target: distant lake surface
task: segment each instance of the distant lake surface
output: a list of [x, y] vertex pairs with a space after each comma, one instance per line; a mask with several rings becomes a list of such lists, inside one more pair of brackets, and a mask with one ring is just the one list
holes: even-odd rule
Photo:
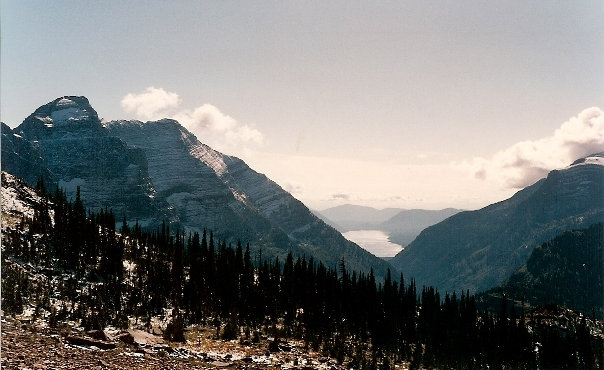
[[354, 242], [371, 253], [379, 257], [392, 257], [394, 256], [403, 249], [400, 245], [393, 243], [388, 240], [388, 236], [385, 232], [378, 230], [354, 230], [341, 234], [347, 239]]

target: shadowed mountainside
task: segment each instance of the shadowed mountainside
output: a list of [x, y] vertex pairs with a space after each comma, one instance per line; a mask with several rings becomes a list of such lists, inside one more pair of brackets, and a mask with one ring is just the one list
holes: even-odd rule
[[407, 247], [390, 262], [407, 276], [416, 278], [419, 284], [433, 285], [442, 291], [469, 289], [475, 292], [491, 288], [501, 283], [527, 261], [535, 246], [565, 231], [587, 227], [604, 219], [604, 152], [577, 161], [565, 169], [551, 171], [547, 177], [520, 191], [509, 199], [475, 211], [461, 212], [425, 230]]

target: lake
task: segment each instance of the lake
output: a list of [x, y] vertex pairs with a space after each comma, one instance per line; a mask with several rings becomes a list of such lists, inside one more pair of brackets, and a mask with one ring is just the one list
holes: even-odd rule
[[376, 256], [381, 257], [392, 257], [394, 256], [403, 249], [403, 247], [389, 241], [388, 236], [385, 232], [378, 230], [354, 230], [341, 234], [347, 239], [354, 242]]

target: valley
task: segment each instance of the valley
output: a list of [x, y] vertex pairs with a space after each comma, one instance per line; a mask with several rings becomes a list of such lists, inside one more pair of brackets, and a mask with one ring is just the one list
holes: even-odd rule
[[386, 259], [393, 257], [404, 248], [397, 244], [390, 242], [388, 235], [384, 232], [380, 230], [352, 230], [343, 233], [342, 235], [349, 240], [354, 242], [369, 252], [378, 257]]
[[604, 29], [602, 1], [289, 1], [146, 1], [0, 0], [0, 366], [1, 370], [142, 369], [425, 370], [604, 369]]
[[[2, 124], [2, 249], [3, 367], [52, 366], [66, 361], [73, 366], [120, 368], [130, 356], [140, 367], [201, 368], [226, 367], [249, 368], [399, 368], [555, 366], [592, 367], [604, 363], [601, 292], [604, 207], [604, 152], [595, 153], [554, 171], [510, 198], [475, 211], [359, 207], [349, 204], [313, 212], [279, 185], [237, 158], [213, 150], [175, 120], [102, 122], [85, 97], [63, 96], [37, 109], [15, 129]], [[41, 350], [36, 356], [18, 355], [27, 342]], [[149, 339], [154, 346], [136, 340], [137, 336]]]

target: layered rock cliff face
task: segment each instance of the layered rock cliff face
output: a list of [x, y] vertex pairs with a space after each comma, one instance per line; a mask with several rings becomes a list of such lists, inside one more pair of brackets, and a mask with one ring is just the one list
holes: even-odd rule
[[[213, 151], [208, 147], [200, 143], [195, 137], [176, 121], [170, 120], [161, 120], [156, 122], [122, 121], [113, 121], [105, 125], [110, 134], [121, 139], [131, 147], [143, 151], [148, 161], [148, 172], [155, 189], [157, 198], [165, 201], [174, 212], [181, 225], [192, 231], [200, 231], [204, 228], [214, 230], [220, 238], [238, 237], [244, 240], [263, 241], [265, 246], [272, 247], [278, 244], [285, 249], [291, 246], [287, 237], [277, 230], [255, 210], [247, 205], [243, 195], [238, 194], [227, 187], [217, 174], [227, 172], [222, 154]], [[207, 161], [201, 160], [202, 152], [212, 152], [214, 158], [205, 157]]]
[[464, 289], [479, 291], [491, 288], [501, 283], [518, 268], [525, 263], [536, 246], [567, 230], [584, 228], [604, 220], [604, 152], [577, 161], [567, 168], [550, 172], [548, 177], [518, 192], [511, 198], [476, 211], [459, 213], [425, 230], [406, 248], [390, 262], [408, 276], [414, 276], [420, 284], [433, 285], [443, 292]]
[[216, 231], [219, 237], [227, 239], [235, 237], [248, 241], [273, 255], [285, 255], [288, 251], [316, 258], [334, 267], [342, 257], [351, 268], [366, 271], [373, 267], [378, 275], [384, 274], [389, 265], [342, 237], [339, 233], [312, 214], [309, 209], [274, 182], [249, 167], [241, 159], [219, 153], [201, 142], [185, 128], [173, 120], [162, 120], [154, 122], [122, 121], [109, 122], [105, 126], [110, 134], [120, 138], [130, 146], [144, 151], [149, 164], [149, 173], [159, 198], [167, 202], [184, 227], [191, 230], [198, 230], [205, 227]]
[[[335, 267], [343, 257], [349, 268], [366, 272], [373, 268], [377, 277], [384, 276], [389, 265], [346, 239], [339, 233], [316, 217], [300, 202], [267, 177], [252, 170], [240, 159], [219, 153], [201, 142], [176, 121], [166, 119], [154, 122], [116, 121], [101, 124], [97, 114], [84, 97], [66, 96], [40, 107], [13, 131], [2, 129], [13, 139], [19, 139], [29, 157], [38, 158], [37, 163], [73, 199], [78, 186], [86, 206], [94, 210], [107, 207], [112, 209], [119, 221], [124, 217], [130, 222], [137, 221], [144, 226], [154, 227], [164, 221], [188, 231], [212, 230], [217, 237], [228, 242], [249, 242], [254, 250], [262, 249], [263, 256], [284, 256], [289, 252], [322, 261], [329, 266]], [[15, 145], [3, 145], [2, 169], [19, 168], [15, 163], [24, 155], [16, 155]], [[32, 185], [38, 174], [27, 179]], [[29, 175], [26, 170], [18, 176]]]
[[13, 131], [10, 127], [1, 122], [1, 147], [2, 169], [34, 185], [41, 177], [48, 185], [55, 182], [54, 177], [48, 168], [40, 152], [34, 144]]
[[119, 139], [108, 135], [101, 123], [96, 112], [84, 97], [73, 97], [69, 96], [57, 99], [39, 108], [14, 130], [38, 151], [48, 169], [60, 187], [64, 189], [69, 197], [73, 198], [78, 186], [81, 188], [81, 194], [88, 208], [95, 210], [107, 207], [112, 208], [118, 218], [125, 216], [130, 219], [136, 218], [143, 226], [169, 216], [154, 199], [155, 193], [147, 171], [147, 163], [144, 153], [138, 149], [128, 148], [126, 144]]

